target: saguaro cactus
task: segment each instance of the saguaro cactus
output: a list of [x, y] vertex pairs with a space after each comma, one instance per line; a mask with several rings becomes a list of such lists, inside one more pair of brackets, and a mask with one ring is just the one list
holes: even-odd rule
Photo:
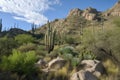
[[2, 19], [0, 19], [0, 32], [2, 32]]
[[36, 25], [34, 23], [31, 25], [32, 31], [33, 35], [34, 34], [36, 29]]
[[49, 20], [47, 26], [48, 24], [47, 29], [45, 36], [45, 45], [48, 52], [49, 53], [54, 49], [54, 45], [55, 37], [55, 33], [56, 33], [54, 29], [53, 31], [53, 29], [50, 25]]

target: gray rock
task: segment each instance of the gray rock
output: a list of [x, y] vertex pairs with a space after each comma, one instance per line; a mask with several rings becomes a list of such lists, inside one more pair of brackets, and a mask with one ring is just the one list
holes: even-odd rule
[[42, 59], [38, 60], [39, 61], [35, 64], [36, 66], [37, 67], [41, 67], [41, 68], [46, 66], [46, 62]]
[[92, 72], [96, 77], [100, 77], [101, 75], [105, 73], [105, 69], [103, 65], [100, 61], [96, 60], [83, 60], [82, 62], [81, 60], [81, 65], [84, 65], [84, 70], [87, 71]]
[[67, 62], [62, 58], [58, 57], [52, 60], [48, 63], [48, 69], [53, 69], [51, 68], [58, 69], [62, 68], [65, 64]]
[[71, 76], [70, 80], [80, 80], [78, 74], [79, 73], [75, 73]]
[[97, 19], [97, 16], [99, 12], [95, 9], [90, 7], [89, 7], [83, 11], [82, 15], [85, 19], [89, 20], [93, 20]]
[[91, 72], [83, 70], [79, 70], [81, 71], [75, 73], [71, 76], [70, 80], [98, 80], [96, 76], [94, 76]]
[[82, 10], [78, 9], [80, 8], [77, 8], [73, 9], [69, 12], [68, 17], [71, 16], [80, 16], [82, 14]]

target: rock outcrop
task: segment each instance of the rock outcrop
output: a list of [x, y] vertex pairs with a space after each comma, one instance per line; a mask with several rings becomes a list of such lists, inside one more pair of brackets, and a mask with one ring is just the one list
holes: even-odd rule
[[90, 7], [84, 10], [81, 10], [78, 8], [73, 9], [69, 12], [68, 17], [73, 16], [79, 16], [83, 17], [88, 20], [93, 20], [97, 19], [97, 16], [99, 12], [95, 9]]
[[104, 15], [107, 16], [120, 16], [120, 1], [118, 1], [112, 8], [107, 11], [106, 11]]
[[35, 65], [36, 67], [45, 68], [47, 63], [42, 59], [39, 59], [37, 63], [35, 63]]
[[97, 16], [99, 12], [95, 9], [90, 7], [86, 9], [85, 9], [82, 14], [83, 17], [88, 20], [93, 20], [97, 19]]
[[62, 58], [58, 57], [52, 60], [48, 63], [48, 69], [58, 69], [62, 68], [65, 64], [66, 61]]
[[99, 77], [103, 74], [106, 73], [105, 70], [104, 66], [103, 65], [100, 61], [96, 60], [84, 60], [80, 63], [83, 65], [84, 65], [84, 70], [87, 71], [92, 72], [95, 76]]
[[83, 70], [81, 70], [78, 72], [73, 74], [71, 78], [69, 79], [72, 80], [98, 80], [96, 76], [94, 76], [91, 72]]
[[82, 67], [83, 65], [83, 69], [81, 69], [81, 70], [77, 72], [72, 75], [70, 80], [98, 80], [98, 79], [101, 75], [105, 73], [105, 69], [101, 62], [97, 60], [84, 60], [82, 61], [81, 62]]
[[78, 8], [74, 8], [76, 9], [72, 9], [68, 14], [68, 18], [70, 16], [81, 16], [83, 11]]

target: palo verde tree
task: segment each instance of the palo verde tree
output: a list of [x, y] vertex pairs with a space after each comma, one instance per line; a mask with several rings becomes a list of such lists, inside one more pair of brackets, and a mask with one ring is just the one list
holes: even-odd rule
[[49, 20], [47, 24], [47, 26], [48, 24], [47, 29], [45, 36], [45, 45], [48, 52], [49, 54], [54, 48], [55, 40], [55, 36], [56, 32], [50, 25]]

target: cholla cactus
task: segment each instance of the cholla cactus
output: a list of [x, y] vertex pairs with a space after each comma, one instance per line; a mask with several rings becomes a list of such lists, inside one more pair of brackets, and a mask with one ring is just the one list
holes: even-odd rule
[[45, 36], [45, 45], [48, 52], [49, 54], [54, 48], [54, 44], [56, 31], [54, 30], [53, 29], [50, 25], [49, 21], [48, 20], [48, 25], [47, 30]]

